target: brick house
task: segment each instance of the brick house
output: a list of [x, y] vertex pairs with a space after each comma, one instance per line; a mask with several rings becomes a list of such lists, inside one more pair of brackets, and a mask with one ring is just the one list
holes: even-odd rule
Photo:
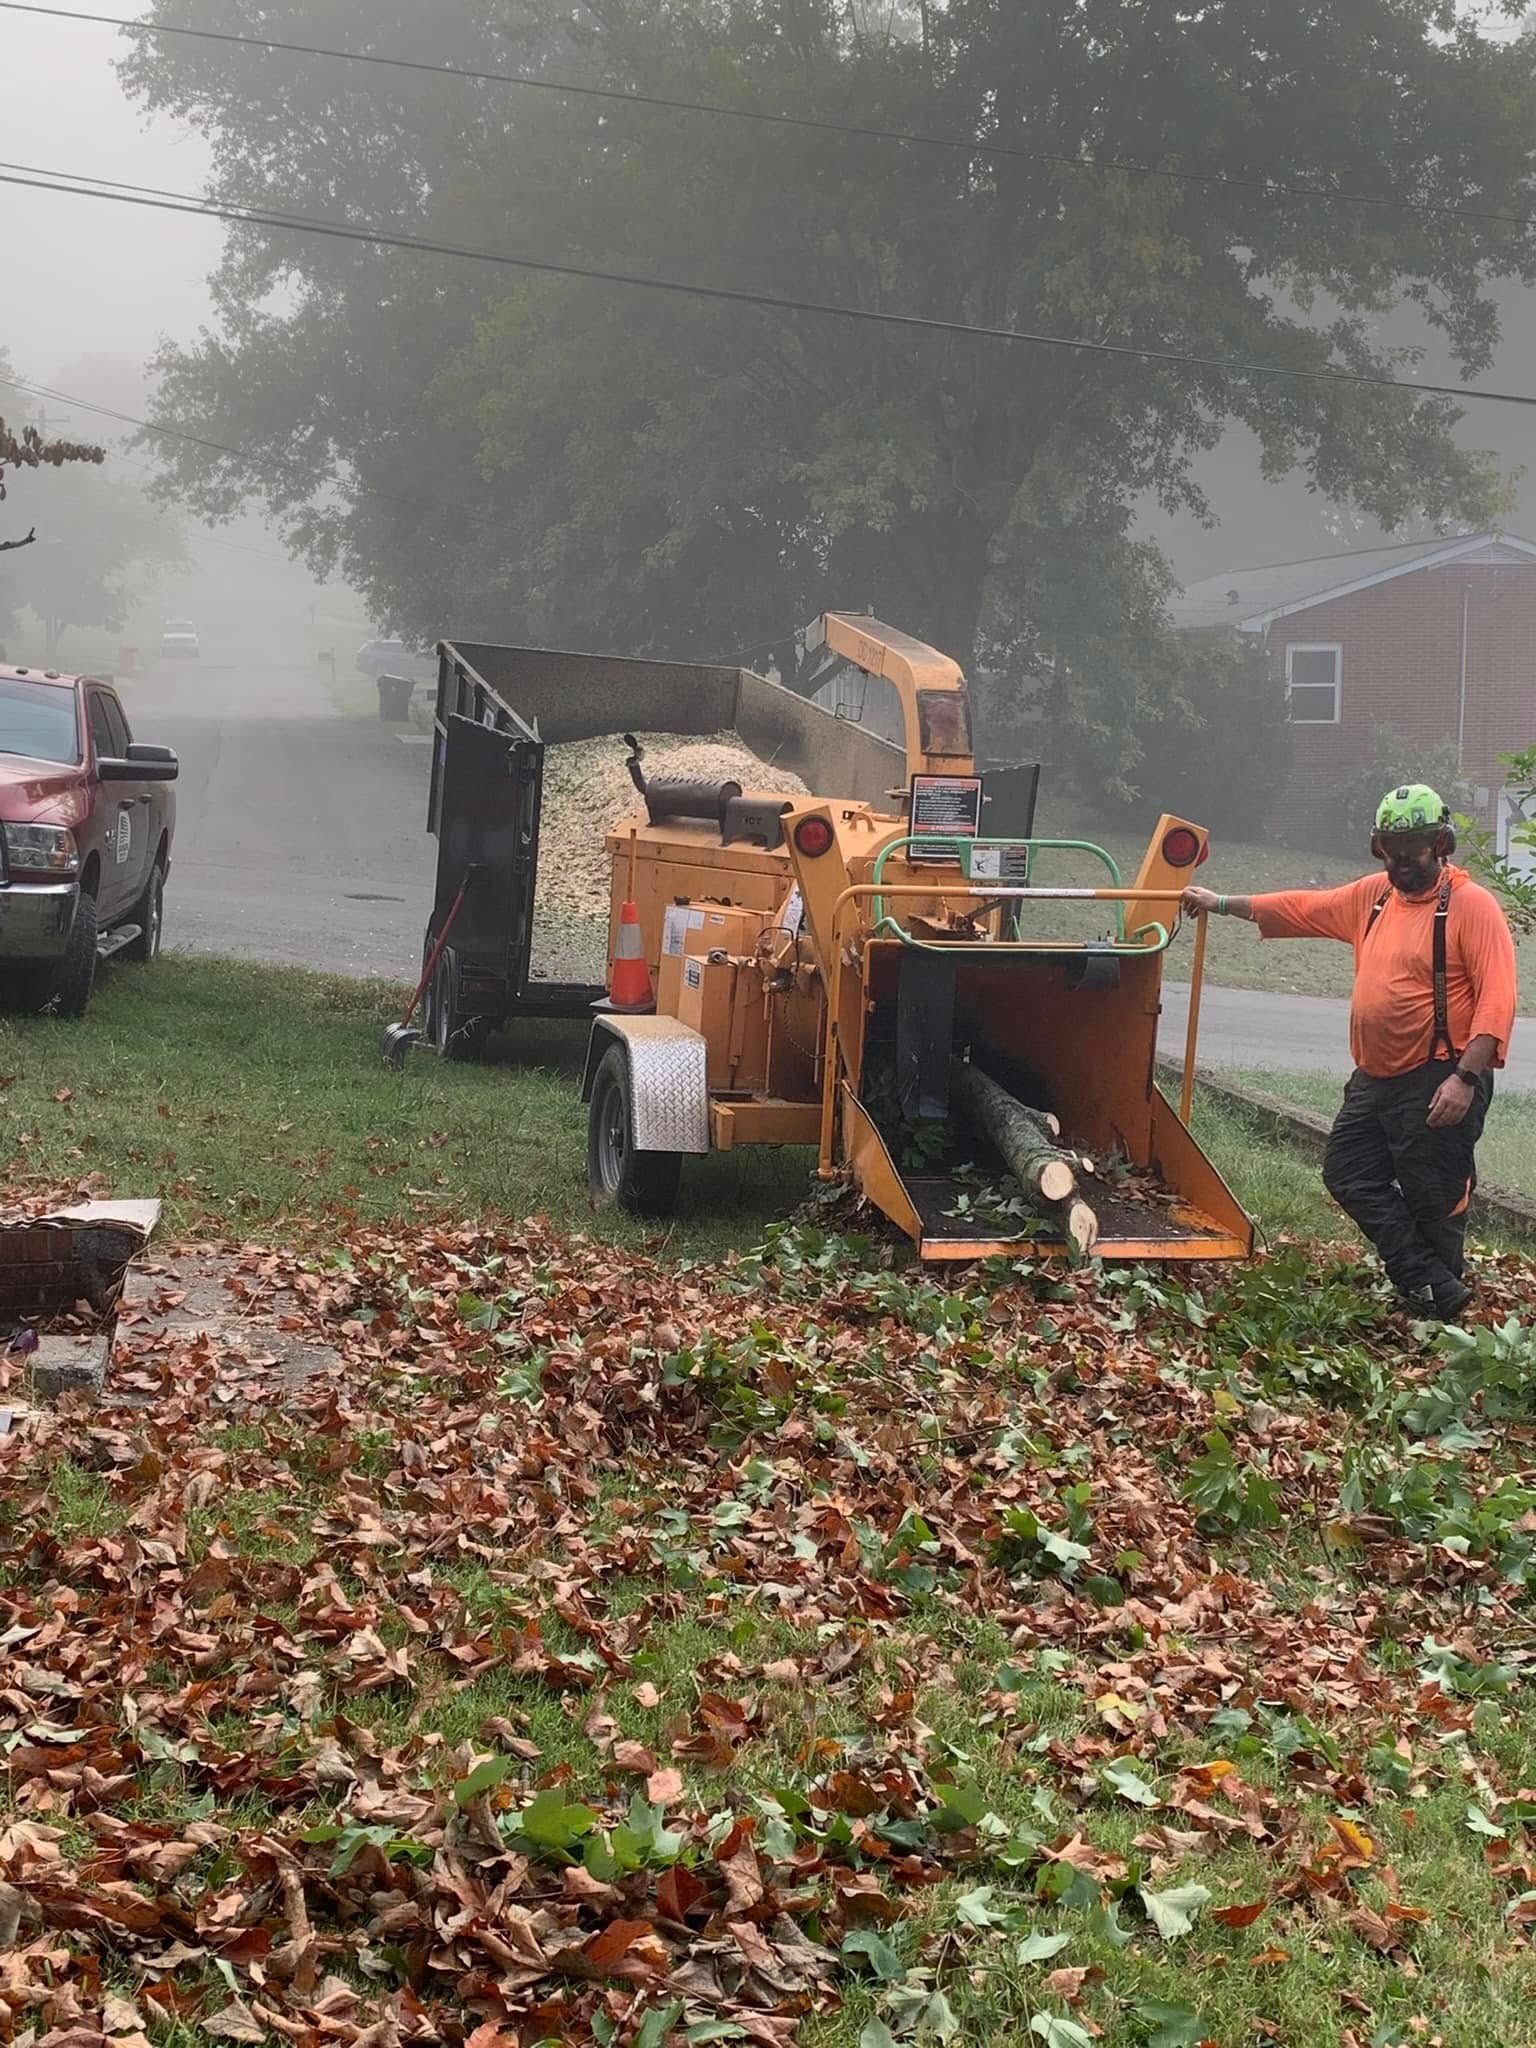
[[1384, 725], [1425, 746], [1454, 743], [1480, 812], [1505, 850], [1511, 813], [1498, 756], [1536, 743], [1536, 544], [1504, 533], [1482, 533], [1226, 573], [1191, 584], [1171, 603], [1175, 624], [1194, 629], [1225, 624], [1263, 638], [1277, 682], [1285, 687], [1293, 731], [1293, 765], [1285, 804], [1299, 835], [1317, 833], [1336, 812], [1338, 792], [1373, 759], [1373, 728]]

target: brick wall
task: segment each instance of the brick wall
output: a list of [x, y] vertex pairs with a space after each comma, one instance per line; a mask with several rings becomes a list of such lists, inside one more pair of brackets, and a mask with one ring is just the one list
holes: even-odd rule
[[1496, 793], [1503, 779], [1497, 755], [1536, 742], [1536, 563], [1514, 566], [1452, 565], [1405, 576], [1277, 621], [1268, 628], [1267, 644], [1277, 677], [1285, 678], [1287, 647], [1317, 643], [1341, 645], [1340, 720], [1337, 726], [1298, 725], [1293, 728], [1293, 766], [1284, 814], [1294, 821], [1286, 836], [1316, 840], [1336, 818], [1339, 793], [1372, 758], [1371, 728], [1381, 723], [1429, 746], [1455, 741], [1458, 732], [1464, 599], [1467, 619], [1467, 659], [1463, 765], [1465, 780]]

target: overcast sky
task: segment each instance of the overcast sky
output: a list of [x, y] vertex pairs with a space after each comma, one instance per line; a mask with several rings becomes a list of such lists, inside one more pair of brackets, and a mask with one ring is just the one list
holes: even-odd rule
[[[17, 374], [50, 382], [63, 365], [97, 353], [148, 358], [163, 333], [188, 339], [209, 314], [205, 279], [218, 258], [219, 224], [0, 185], [0, 243], [5, 267], [0, 282], [0, 345], [8, 349]], [[160, 118], [149, 124], [119, 88], [113, 62], [125, 45], [120, 32], [93, 25], [0, 12], [0, 78], [4, 85], [4, 157], [14, 162], [197, 193], [205, 176], [208, 154], [201, 138], [181, 124]]]

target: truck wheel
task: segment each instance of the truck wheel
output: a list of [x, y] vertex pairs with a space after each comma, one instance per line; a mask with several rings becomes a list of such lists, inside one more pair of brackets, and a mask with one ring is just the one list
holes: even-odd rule
[[631, 1083], [628, 1059], [622, 1045], [612, 1045], [604, 1055], [594, 1077], [589, 1113], [588, 1146], [589, 1192], [594, 1205], [602, 1208], [616, 1205], [640, 1217], [661, 1217], [671, 1213], [677, 1198], [683, 1156], [677, 1152], [640, 1152], [631, 1147]]
[[37, 986], [37, 1007], [63, 1018], [80, 1018], [86, 1010], [94, 984], [97, 962], [98, 914], [95, 899], [82, 891], [78, 901], [75, 917], [64, 956], [40, 976]]
[[441, 956], [433, 977], [430, 1009], [432, 1040], [440, 1056], [449, 1061], [473, 1061], [482, 1056], [492, 1021], [484, 1015], [465, 1012], [462, 1001], [458, 956], [452, 948], [447, 948]]
[[140, 935], [121, 949], [121, 958], [144, 964], [152, 963], [160, 954], [163, 926], [163, 906], [164, 872], [157, 859], [142, 895], [129, 920], [140, 925]]

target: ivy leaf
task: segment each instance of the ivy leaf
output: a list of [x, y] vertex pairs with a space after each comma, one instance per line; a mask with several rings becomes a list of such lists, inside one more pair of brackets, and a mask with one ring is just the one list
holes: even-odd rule
[[857, 2048], [897, 2048], [897, 2041], [889, 2026], [881, 2019], [873, 2018], [866, 2023], [859, 2036]]
[[560, 1787], [549, 1787], [537, 1794], [532, 1802], [517, 1817], [516, 1825], [524, 1837], [535, 1847], [549, 1851], [560, 1857], [568, 1856], [575, 1845], [596, 1826], [598, 1816], [595, 1811], [583, 1805], [567, 1802]]
[[1045, 2013], [1037, 2013], [1031, 2021], [1031, 2031], [1045, 2044], [1045, 2048], [1093, 2048], [1092, 2038], [1085, 2029], [1070, 2019]]
[[956, 2039], [960, 2032], [960, 2024], [943, 1990], [935, 1990], [927, 2000], [918, 2014], [915, 2032], [920, 2038], [931, 2034], [941, 2042], [947, 2043]]
[[1012, 1909], [994, 1907], [995, 1888], [985, 1884], [958, 1895], [954, 1902], [956, 1918], [964, 1925], [981, 1929], [1006, 1927], [1012, 1917]]
[[516, 1767], [514, 1758], [504, 1754], [488, 1757], [453, 1787], [453, 1796], [456, 1804], [461, 1810], [468, 1807], [476, 1798], [500, 1784]]
[[1135, 2005], [1134, 2012], [1136, 2019], [1147, 2029], [1146, 2048], [1198, 2048], [1208, 2033], [1206, 2022], [1185, 2005], [1160, 2001], [1146, 2001]]
[[855, 1929], [847, 1934], [843, 1940], [841, 1952], [845, 1957], [852, 1955], [862, 1956], [868, 1964], [874, 1976], [883, 1983], [899, 1983], [907, 1974], [906, 1966], [892, 1946], [872, 1929]]
[[1020, 1967], [1051, 1959], [1070, 1943], [1070, 1934], [1045, 1934], [1035, 1933], [1018, 1942], [1015, 1952], [1015, 1960]]
[[665, 2007], [653, 2009], [646, 2013], [634, 2037], [634, 2048], [661, 2048], [666, 2036], [683, 2014], [684, 2006], [682, 2000], [674, 2000]]
[[1117, 1902], [1111, 1899], [1107, 1904], [1099, 1903], [1091, 1908], [1088, 1917], [1088, 1930], [1094, 1938], [1106, 1941], [1117, 1950], [1126, 1948], [1135, 1938], [1133, 1930], [1125, 1928], [1119, 1920]]
[[1161, 1938], [1165, 1941], [1174, 1941], [1190, 1933], [1199, 1914], [1213, 1894], [1203, 1885], [1191, 1884], [1156, 1893], [1144, 1886], [1139, 1888], [1139, 1896]]
[[1161, 1804], [1160, 1797], [1127, 1759], [1118, 1759], [1105, 1767], [1101, 1773], [1104, 1783], [1128, 1802], [1141, 1807], [1156, 1807]]

